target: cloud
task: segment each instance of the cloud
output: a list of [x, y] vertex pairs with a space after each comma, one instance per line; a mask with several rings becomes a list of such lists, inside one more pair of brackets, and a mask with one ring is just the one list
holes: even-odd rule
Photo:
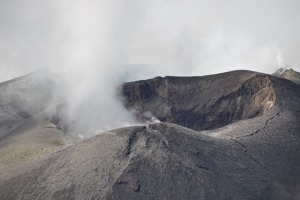
[[101, 68], [108, 69], [106, 65], [139, 64], [147, 64], [155, 74], [177, 74], [188, 75], [193, 73], [202, 74], [216, 73], [232, 69], [245, 68], [272, 73], [277, 66], [276, 60], [278, 47], [284, 50], [286, 59], [290, 65], [297, 69], [300, 59], [297, 55], [299, 44], [298, 40], [299, 30], [297, 23], [300, 15], [297, 10], [298, 2], [293, 0], [283, 1], [278, 0], [270, 1], [218, 1], [174, 0], [151, 1], [125, 0], [127, 1], [105, 0], [97, 1], [93, 0], [83, 1], [56, 0], [43, 2], [14, 0], [8, 1], [3, 0], [1, 4], [1, 31], [0, 36], [1, 46], [0, 58], [1, 80], [12, 78], [14, 70], [17, 75], [42, 67], [46, 66], [55, 71], [77, 70], [83, 68], [90, 70]]

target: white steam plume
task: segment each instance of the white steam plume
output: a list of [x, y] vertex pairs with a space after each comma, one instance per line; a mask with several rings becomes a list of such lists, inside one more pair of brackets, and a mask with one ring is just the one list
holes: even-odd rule
[[285, 61], [284, 57], [283, 50], [279, 48], [277, 48], [277, 59], [278, 67], [283, 68], [284, 68], [288, 67]]

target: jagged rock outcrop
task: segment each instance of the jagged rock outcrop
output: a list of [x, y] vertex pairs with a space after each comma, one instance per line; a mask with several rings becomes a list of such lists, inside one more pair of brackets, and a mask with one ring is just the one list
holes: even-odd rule
[[276, 96], [274, 92], [273, 85], [268, 76], [269, 75], [246, 71], [236, 71], [227, 73], [210, 76], [198, 77], [167, 77], [163, 78], [159, 77], [149, 80], [125, 83], [122, 88], [122, 92], [125, 99], [125, 106], [130, 110], [134, 112], [139, 120], [144, 121], [148, 120], [148, 112], [160, 120], [173, 123], [190, 128], [197, 131], [218, 128], [238, 120], [252, 118], [260, 115], [271, 110], [276, 101]]

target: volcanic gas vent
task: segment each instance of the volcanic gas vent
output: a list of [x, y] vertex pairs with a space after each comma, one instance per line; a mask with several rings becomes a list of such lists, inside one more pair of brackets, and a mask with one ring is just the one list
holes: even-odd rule
[[122, 91], [126, 101], [125, 106], [136, 114], [137, 120], [146, 121], [145, 113], [150, 113], [161, 121], [171, 122], [183, 126], [199, 131], [200, 130], [214, 129], [242, 119], [252, 118], [271, 111], [276, 101], [276, 97], [272, 83], [267, 75], [263, 74], [246, 71], [236, 71], [227, 73], [209, 76], [199, 77], [167, 77], [163, 78], [159, 77], [149, 80], [126, 83], [123, 86]]

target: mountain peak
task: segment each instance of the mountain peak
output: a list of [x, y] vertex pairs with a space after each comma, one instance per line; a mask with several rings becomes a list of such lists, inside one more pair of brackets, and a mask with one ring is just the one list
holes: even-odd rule
[[300, 73], [296, 71], [289, 67], [285, 67], [287, 68], [281, 68], [276, 71], [273, 75], [281, 77], [289, 80], [294, 82], [298, 84], [300, 84]]

